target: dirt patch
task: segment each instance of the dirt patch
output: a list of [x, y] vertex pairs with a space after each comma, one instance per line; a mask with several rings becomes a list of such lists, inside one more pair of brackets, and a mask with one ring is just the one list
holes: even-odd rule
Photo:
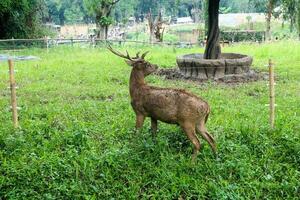
[[85, 95], [81, 95], [77, 98], [80, 100], [90, 100], [105, 101], [110, 102], [114, 101], [115, 97], [115, 95], [114, 94], [106, 96], [104, 95], [100, 95], [102, 94], [98, 95], [87, 94]]
[[225, 75], [224, 77], [217, 79], [211, 80], [213, 79], [206, 80], [200, 79], [193, 77], [187, 77], [180, 73], [179, 69], [175, 68], [170, 68], [172, 69], [162, 69], [158, 70], [155, 74], [163, 77], [166, 79], [173, 80], [191, 80], [196, 82], [205, 83], [203, 82], [213, 81], [219, 83], [244, 83], [257, 81], [264, 80], [268, 80], [268, 73], [250, 69], [247, 73], [239, 74], [235, 74]]

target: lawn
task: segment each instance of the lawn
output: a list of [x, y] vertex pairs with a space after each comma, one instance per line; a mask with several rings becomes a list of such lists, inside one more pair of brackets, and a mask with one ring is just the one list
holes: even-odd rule
[[[203, 147], [195, 164], [191, 162], [192, 146], [182, 131], [177, 126], [160, 123], [157, 141], [153, 141], [149, 132], [150, 123], [147, 119], [143, 129], [139, 134], [134, 133], [135, 116], [131, 108], [128, 89], [130, 69], [122, 59], [113, 55], [104, 48], [57, 47], [47, 50], [38, 48], [24, 50], [15, 54], [40, 56], [41, 60], [35, 61], [17, 62], [14, 67], [18, 70], [16, 77], [19, 88], [17, 92], [21, 128], [15, 131], [12, 127], [9, 99], [7, 64], [1, 61], [0, 66], [0, 199], [298, 199], [300, 194], [300, 42], [284, 41], [276, 43], [256, 44], [237, 44], [223, 49], [224, 52], [246, 53], [254, 57], [253, 68], [266, 71], [269, 57], [275, 62], [276, 80], [276, 129], [270, 130], [268, 123], [268, 87], [265, 81], [234, 85], [217, 84], [213, 82], [200, 83], [169, 80], [156, 76], [148, 76], [147, 82], [155, 86], [184, 88], [202, 97], [209, 102], [212, 112], [207, 123], [208, 130], [215, 137], [218, 147], [218, 157], [214, 157], [207, 143], [202, 139]], [[166, 47], [129, 46], [119, 48], [133, 54], [139, 50], [150, 50], [148, 60], [164, 68], [176, 66], [175, 57], [184, 53], [203, 52], [203, 48], [175, 49]]]

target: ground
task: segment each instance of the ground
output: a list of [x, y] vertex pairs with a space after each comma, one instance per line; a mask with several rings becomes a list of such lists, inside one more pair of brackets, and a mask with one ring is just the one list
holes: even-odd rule
[[[136, 135], [134, 131], [135, 118], [130, 105], [128, 86], [130, 69], [123, 60], [113, 55], [103, 48], [58, 47], [49, 49], [27, 49], [16, 54], [40, 56], [40, 61], [16, 62], [16, 77], [19, 87], [17, 92], [20, 111], [20, 121], [21, 129], [13, 131], [9, 109], [9, 98], [7, 64], [0, 62], [0, 199], [205, 199], [298, 199], [300, 192], [300, 126], [299, 111], [300, 99], [300, 43], [293, 40], [275, 43], [261, 44], [242, 44], [225, 47], [222, 51], [248, 54], [254, 57], [254, 69], [266, 71], [269, 57], [274, 61], [276, 74], [276, 129], [270, 130], [268, 122], [268, 91], [267, 80], [234, 85], [218, 84], [213, 82], [199, 83], [176, 80], [166, 80], [158, 76], [148, 76], [147, 82], [155, 86], [184, 88], [202, 97], [210, 103], [212, 112], [207, 123], [208, 130], [215, 137], [218, 147], [218, 157], [214, 158], [207, 143], [202, 139], [202, 149], [195, 164], [191, 162], [192, 146], [178, 126], [160, 123], [157, 141], [153, 143], [149, 129], [149, 120], [147, 120], [142, 131]], [[151, 51], [147, 59], [163, 68], [174, 67], [176, 54], [203, 52], [202, 48], [176, 49], [166, 47], [126, 46], [130, 53], [135, 53], [138, 49]]]

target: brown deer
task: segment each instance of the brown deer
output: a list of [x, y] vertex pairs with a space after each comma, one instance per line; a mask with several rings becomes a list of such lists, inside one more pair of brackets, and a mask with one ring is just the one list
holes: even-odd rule
[[131, 99], [131, 104], [136, 115], [136, 129], [142, 128], [145, 117], [151, 117], [151, 128], [153, 136], [155, 136], [157, 131], [157, 120], [171, 124], [179, 124], [194, 146], [192, 158], [194, 161], [200, 149], [200, 142], [196, 134], [196, 131], [202, 135], [203, 137], [209, 144], [214, 153], [216, 153], [216, 145], [214, 139], [207, 131], [205, 125], [210, 112], [210, 108], [207, 102], [193, 94], [181, 89], [162, 88], [146, 85], [144, 78], [157, 70], [157, 66], [146, 61], [144, 59], [148, 52], [141, 55], [140, 57], [138, 52], [136, 57], [130, 57], [127, 51], [127, 55], [121, 53], [115, 50], [111, 46], [107, 46], [109, 50], [116, 55], [125, 59], [128, 65], [132, 67], [130, 78], [130, 85], [129, 87]]

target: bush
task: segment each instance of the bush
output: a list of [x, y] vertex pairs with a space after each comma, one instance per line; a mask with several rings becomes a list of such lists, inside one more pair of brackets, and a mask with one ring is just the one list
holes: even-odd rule
[[35, 38], [44, 36], [45, 32], [44, 27], [43, 29], [42, 24], [41, 15], [42, 9], [36, 9], [43, 7], [45, 4], [38, 0], [25, 1], [21, 1], [1, 0], [0, 3], [0, 38]]
[[236, 42], [245, 41], [258, 41], [260, 42], [264, 40], [265, 38], [265, 32], [263, 31], [221, 31], [220, 36], [221, 40]]

